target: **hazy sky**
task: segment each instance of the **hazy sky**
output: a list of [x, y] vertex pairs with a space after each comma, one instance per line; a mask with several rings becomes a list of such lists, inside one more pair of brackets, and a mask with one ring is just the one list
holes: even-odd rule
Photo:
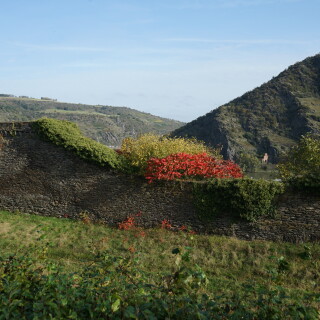
[[177, 120], [190, 121], [267, 81], [293, 63], [320, 52], [320, 0], [131, 0], [0, 0], [0, 93], [8, 93], [35, 97], [46, 96], [67, 102], [121, 106], [125, 106]]

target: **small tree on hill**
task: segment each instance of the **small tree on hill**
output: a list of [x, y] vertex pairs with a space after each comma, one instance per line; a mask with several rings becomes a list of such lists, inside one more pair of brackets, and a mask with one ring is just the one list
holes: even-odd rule
[[240, 166], [244, 172], [255, 172], [256, 168], [260, 165], [260, 163], [259, 159], [255, 156], [251, 154], [247, 153], [241, 153], [237, 162]]
[[320, 141], [319, 137], [314, 137], [309, 134], [302, 136], [298, 144], [290, 149], [285, 158], [278, 166], [282, 180], [288, 183], [293, 186], [303, 188], [307, 187], [316, 188], [320, 188]]

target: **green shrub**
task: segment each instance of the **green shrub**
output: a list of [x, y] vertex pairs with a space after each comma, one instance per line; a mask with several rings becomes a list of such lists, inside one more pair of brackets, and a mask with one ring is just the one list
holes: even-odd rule
[[238, 156], [238, 161], [236, 161], [244, 172], [255, 172], [255, 171], [261, 164], [261, 163], [257, 157], [251, 154], [247, 153], [240, 153], [239, 158]]
[[219, 150], [209, 148], [202, 142], [198, 141], [195, 139], [177, 138], [173, 138], [151, 134], [144, 134], [137, 138], [127, 138], [123, 140], [120, 151], [125, 158], [127, 163], [127, 168], [139, 173], [143, 174], [147, 165], [147, 161], [152, 158], [164, 158], [172, 154], [182, 153], [195, 154], [206, 153], [220, 159]]
[[119, 157], [115, 151], [104, 145], [84, 136], [76, 124], [68, 121], [45, 118], [42, 118], [33, 122], [33, 127], [38, 135], [46, 140], [50, 141], [56, 145], [64, 147], [64, 148], [73, 152], [79, 156], [79, 157], [97, 164], [111, 168], [117, 168], [119, 165]]
[[240, 217], [249, 221], [254, 221], [263, 216], [273, 215], [275, 211], [274, 203], [276, 195], [281, 194], [284, 190], [283, 184], [279, 182], [262, 180], [263, 179], [257, 180], [244, 178], [242, 179], [217, 179], [211, 180], [205, 183], [194, 183], [194, 194], [195, 204], [202, 216], [209, 217], [225, 213], [230, 213], [235, 217]]
[[314, 137], [309, 134], [302, 136], [298, 144], [290, 149], [285, 158], [278, 166], [282, 180], [287, 184], [294, 188], [305, 190], [320, 190], [320, 141], [319, 137]]

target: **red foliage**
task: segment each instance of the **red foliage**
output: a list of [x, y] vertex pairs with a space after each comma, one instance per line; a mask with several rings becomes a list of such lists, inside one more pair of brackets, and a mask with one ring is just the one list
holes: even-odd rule
[[128, 216], [130, 217], [126, 217], [128, 218], [122, 222], [118, 223], [118, 229], [123, 230], [130, 230], [135, 228], [135, 218], [131, 216]]
[[218, 160], [204, 153], [195, 155], [183, 153], [176, 153], [178, 154], [173, 154], [161, 159], [159, 158], [151, 158], [147, 163], [147, 167], [145, 176], [150, 184], [153, 180], [173, 180], [179, 178], [190, 177], [211, 178], [209, 177], [222, 178], [239, 178], [243, 177], [241, 169], [238, 165], [231, 161], [222, 160]]
[[[119, 223], [118, 224], [118, 229], [123, 230], [131, 230], [138, 231], [133, 235], [137, 238], [143, 238], [147, 235], [145, 231], [141, 230], [141, 228], [137, 227], [136, 224], [135, 217], [138, 217], [142, 215], [142, 213], [140, 210], [137, 214], [129, 216], [123, 221]], [[128, 241], [127, 237], [125, 240], [124, 238], [124, 242]], [[133, 252], [132, 250], [131, 252]], [[129, 249], [130, 251], [130, 248]]]
[[164, 229], [173, 229], [173, 227], [169, 222], [168, 220], [164, 219], [161, 223], [161, 228]]
[[[177, 230], [186, 232], [190, 234], [196, 234], [196, 232], [191, 229], [191, 228], [184, 225], [183, 225], [179, 227], [173, 227], [169, 221], [165, 219], [161, 221], [161, 229], [176, 230], [177, 232]], [[159, 241], [162, 242], [164, 241]]]
[[133, 253], [137, 250], [132, 246], [127, 249], [132, 253]]
[[135, 221], [135, 217], [138, 217], [142, 215], [142, 212], [140, 211], [134, 216], [132, 215], [128, 217], [123, 221], [119, 223], [118, 224], [118, 229], [123, 230], [131, 230], [136, 228]]
[[138, 217], [142, 215], [142, 211], [140, 211], [134, 216]]
[[134, 235], [136, 238], [142, 237], [145, 237], [146, 236], [146, 232], [142, 231], [139, 232]]

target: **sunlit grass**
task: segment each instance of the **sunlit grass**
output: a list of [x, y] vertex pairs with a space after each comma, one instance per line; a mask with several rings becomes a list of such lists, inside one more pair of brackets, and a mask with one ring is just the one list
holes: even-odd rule
[[80, 110], [72, 110], [54, 109], [45, 109], [47, 110], [42, 110], [42, 113], [46, 113], [50, 114], [55, 113], [68, 114], [91, 115], [96, 115], [106, 117], [114, 116], [112, 115], [108, 115], [101, 113], [92, 111]]
[[[143, 230], [138, 229], [128, 230], [120, 230], [101, 225], [70, 220], [4, 212], [0, 212], [0, 244], [1, 254], [24, 253], [29, 252], [32, 247], [48, 246], [48, 258], [62, 265], [66, 271], [76, 271], [91, 263], [98, 252], [108, 251], [118, 256], [126, 256], [139, 257], [140, 267], [144, 270], [156, 274], [172, 272], [175, 257], [171, 253], [172, 249], [177, 247], [181, 248], [192, 247], [192, 262], [200, 266], [207, 275], [210, 280], [209, 290], [217, 292], [229, 290], [234, 290], [243, 283], [248, 281], [268, 285], [281, 285], [292, 291], [300, 291], [319, 292], [320, 274], [320, 245], [316, 243], [308, 244], [312, 256], [308, 259], [304, 258], [305, 248], [303, 244], [276, 243], [262, 241], [244, 241], [233, 238], [209, 235], [193, 235], [187, 232], [174, 232], [160, 228]], [[281, 256], [289, 263], [289, 269], [281, 273], [277, 273]]]

